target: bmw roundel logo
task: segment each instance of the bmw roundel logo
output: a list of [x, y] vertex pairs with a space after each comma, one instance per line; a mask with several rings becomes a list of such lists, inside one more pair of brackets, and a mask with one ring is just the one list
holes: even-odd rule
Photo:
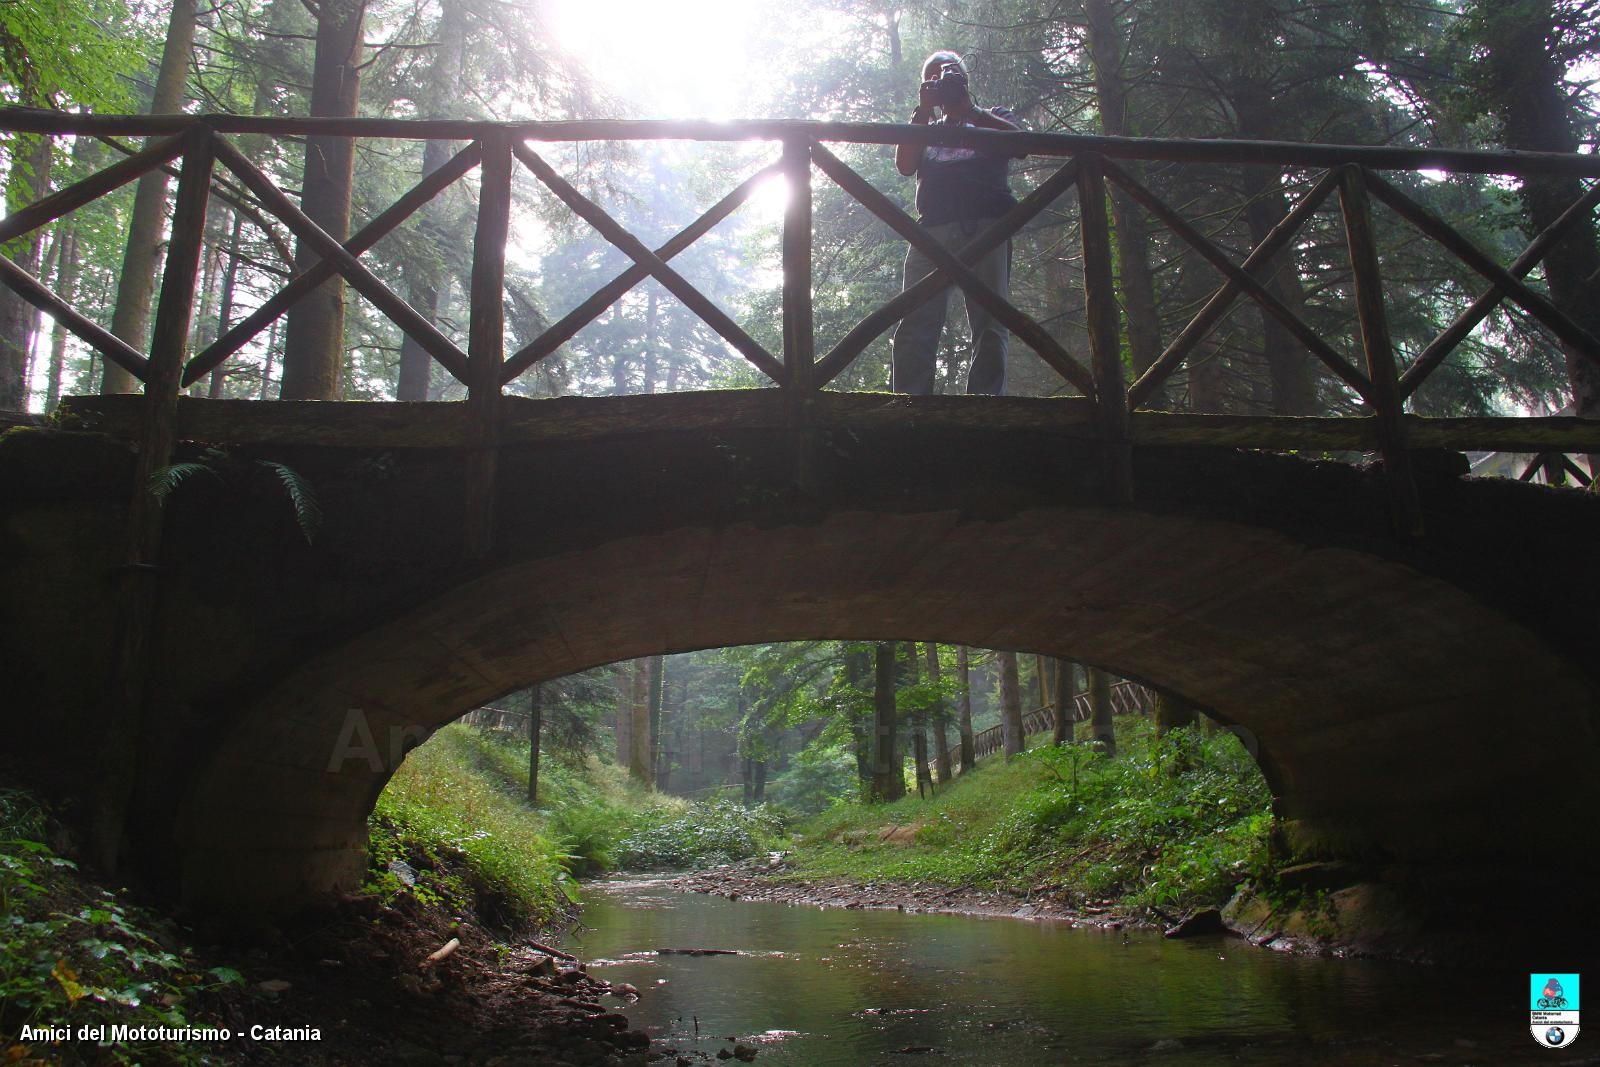
[[1550, 1046], [1557, 1046], [1563, 1044], [1566, 1036], [1564, 1030], [1558, 1026], [1552, 1026], [1546, 1030], [1545, 1038]]

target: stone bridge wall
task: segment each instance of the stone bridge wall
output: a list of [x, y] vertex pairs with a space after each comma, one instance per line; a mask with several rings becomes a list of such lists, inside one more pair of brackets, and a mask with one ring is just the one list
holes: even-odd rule
[[[1595, 810], [1597, 564], [1570, 549], [1593, 538], [1600, 501], [1575, 492], [1457, 478], [1444, 462], [1422, 465], [1428, 539], [1410, 546], [1391, 538], [1380, 471], [1225, 450], [1138, 449], [1134, 509], [1102, 507], [1092, 444], [1030, 423], [928, 428], [878, 423], [800, 431], [718, 415], [715, 397], [683, 430], [650, 424], [505, 447], [500, 457], [494, 554], [473, 564], [461, 560], [462, 454], [453, 449], [258, 445], [233, 447], [216, 476], [194, 476], [171, 496], [161, 572], [127, 578], [162, 583], [161, 628], [140, 765], [136, 845], [142, 867], [197, 904], [283, 907], [360, 876], [367, 814], [390, 769], [331, 757], [349, 742], [352, 711], [385, 750], [532, 681], [627, 657], [749, 642], [831, 637], [923, 639], [1066, 655], [1175, 692], [1254, 733], [1291, 842], [1302, 851], [1445, 869], [1594, 855], [1594, 822], [1536, 818], [1537, 810]], [[0, 596], [4, 602], [6, 729], [19, 754], [79, 789], [90, 779], [106, 701], [112, 594], [130, 466], [126, 449], [104, 437], [25, 428], [0, 439]], [[315, 486], [326, 521], [308, 545], [273, 474], [254, 459], [285, 462]]]

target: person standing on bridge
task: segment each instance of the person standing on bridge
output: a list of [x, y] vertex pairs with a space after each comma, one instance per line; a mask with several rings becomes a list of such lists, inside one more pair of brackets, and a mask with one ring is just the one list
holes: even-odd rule
[[[944, 248], [956, 251], [1017, 203], [1008, 184], [1009, 155], [975, 149], [898, 144], [895, 164], [902, 175], [916, 177], [916, 205], [920, 222]], [[979, 109], [972, 100], [966, 66], [957, 53], [939, 50], [924, 61], [919, 101], [909, 121], [921, 125], [961, 126], [1014, 131], [1020, 129], [1008, 109]], [[924, 396], [933, 392], [937, 351], [947, 316], [953, 286], [947, 287], [902, 319], [892, 338], [891, 390]], [[970, 394], [1002, 394], [1005, 389], [1008, 330], [968, 294], [965, 303], [973, 352], [966, 392]], [[1009, 240], [972, 267], [976, 276], [1003, 297], [1008, 297], [1011, 249]], [[907, 288], [936, 268], [930, 259], [913, 246], [905, 259], [903, 283]]]

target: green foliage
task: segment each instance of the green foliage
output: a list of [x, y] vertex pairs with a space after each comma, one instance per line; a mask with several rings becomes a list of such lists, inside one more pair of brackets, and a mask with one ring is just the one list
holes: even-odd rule
[[[379, 799], [369, 824], [370, 888], [388, 897], [408, 892], [423, 902], [457, 910], [471, 910], [487, 921], [507, 928], [549, 921], [567, 900], [560, 883], [568, 876], [568, 858], [557, 840], [541, 831], [539, 819], [503, 782], [481, 771], [487, 749], [495, 744], [465, 727], [453, 726], [439, 732], [430, 742], [411, 752]], [[415, 885], [408, 885], [394, 869], [399, 859], [415, 871]]]
[[453, 724], [410, 753], [381, 796], [369, 824], [369, 889], [389, 897], [407, 893], [432, 906], [471, 911], [501, 927], [514, 928], [545, 923], [578, 899], [573, 877], [603, 872], [617, 865], [621, 839], [651, 820], [668, 821], [690, 809], [686, 803], [658, 796], [633, 784], [619, 768], [576, 756], [541, 761], [539, 807], [527, 804], [528, 741], [490, 736], [463, 724]]
[[783, 840], [784, 820], [765, 806], [749, 808], [727, 801], [700, 802], [681, 812], [659, 809], [640, 813], [631, 831], [619, 842], [616, 855], [618, 866], [630, 870], [684, 869], [729, 863], [768, 851]]
[[298, 527], [310, 543], [324, 518], [313, 487], [302, 475], [282, 463], [263, 459], [242, 461], [223, 449], [207, 448], [199, 460], [180, 462], [159, 468], [150, 475], [149, 490], [158, 501], [164, 502], [179, 486], [201, 474], [208, 475], [224, 485], [237, 488], [248, 484], [255, 471], [266, 471], [289, 498]]
[[[75, 863], [59, 855], [45, 842], [49, 814], [29, 792], [0, 788], [0, 1032], [16, 1032], [23, 1025], [72, 1025], [187, 1026], [197, 994], [242, 980], [238, 972], [219, 967], [203, 972], [175, 942], [173, 928], [107, 890], [90, 886], [77, 876]], [[180, 1046], [131, 1044], [102, 1049], [106, 1062], [203, 1062], [200, 1053]]]
[[817, 814], [838, 802], [854, 795], [858, 788], [856, 764], [852, 755], [840, 747], [814, 745], [802, 751], [786, 771], [769, 782], [765, 791], [772, 802], [803, 815]]
[[129, 6], [119, 0], [29, 0], [0, 3], [0, 100], [25, 106], [44, 107], [75, 103], [97, 110], [115, 111], [128, 108], [132, 101], [127, 79], [145, 65], [152, 42], [136, 31]]
[[[828, 875], [1026, 889], [1045, 884], [1082, 899], [1121, 898], [1134, 905], [1176, 906], [1218, 902], [1265, 867], [1271, 823], [1268, 791], [1252, 758], [1231, 734], [1206, 736], [1184, 729], [1159, 739], [1146, 721], [1119, 722], [1121, 754], [1112, 760], [1084, 745], [1036, 749], [1009, 764], [991, 759], [928, 800], [914, 797], [873, 808], [842, 804], [810, 821], [794, 861], [801, 876]], [[885, 827], [915, 828], [912, 844], [879, 841]]]

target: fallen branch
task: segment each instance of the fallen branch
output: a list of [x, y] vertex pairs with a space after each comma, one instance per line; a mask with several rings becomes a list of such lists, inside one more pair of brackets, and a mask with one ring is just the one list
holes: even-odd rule
[[461, 945], [459, 939], [453, 937], [441, 947], [429, 955], [422, 963], [421, 967], [429, 967], [448, 957]]
[[531, 947], [550, 956], [560, 959], [572, 962], [577, 962], [578, 958], [576, 956], [532, 940], [525, 942]]

